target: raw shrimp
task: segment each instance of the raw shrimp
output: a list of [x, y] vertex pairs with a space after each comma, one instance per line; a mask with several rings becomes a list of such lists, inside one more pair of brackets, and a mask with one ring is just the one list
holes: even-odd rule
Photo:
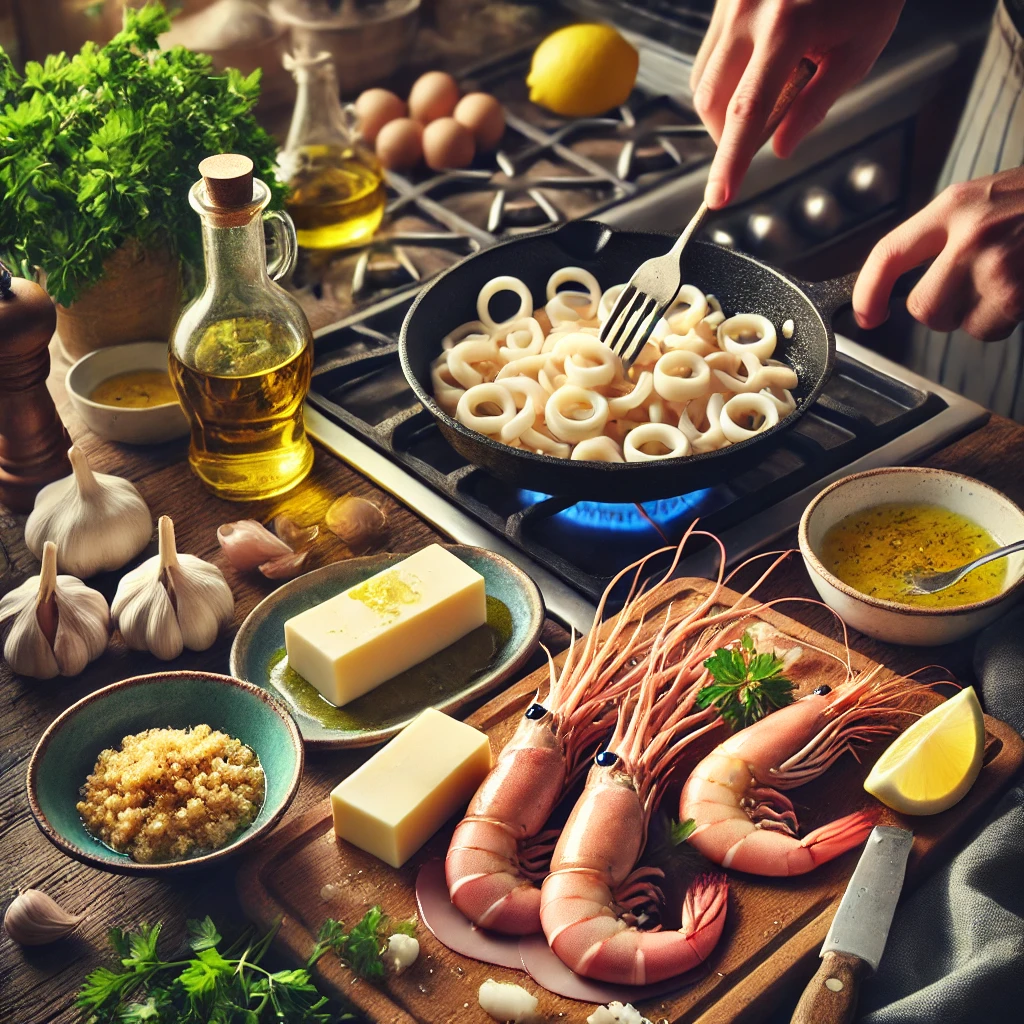
[[[723, 583], [725, 552], [717, 538], [705, 533], [719, 546], [721, 562], [717, 583], [707, 597], [680, 617], [669, 605], [645, 658], [643, 680], [621, 707], [609, 746], [595, 757], [583, 791], [560, 836], [541, 893], [541, 920], [546, 938], [555, 954], [577, 974], [617, 984], [650, 984], [682, 973], [703, 963], [720, 938], [726, 914], [728, 884], [723, 874], [703, 874], [691, 884], [682, 907], [682, 927], [676, 931], [642, 930], [637, 926], [638, 912], [663, 899], [656, 880], [664, 873], [653, 867], [634, 868], [645, 846], [650, 819], [677, 764], [692, 742], [721, 723], [717, 708], [698, 709], [695, 698], [709, 678], [703, 664], [719, 644], [738, 638], [747, 619], [766, 606], [739, 601], [735, 607], [714, 611]], [[648, 611], [659, 600], [659, 585], [645, 595]], [[744, 599], [786, 557], [784, 553], [745, 595]], [[690, 530], [678, 549], [697, 531]]]
[[[540, 930], [540, 889], [534, 884], [544, 876], [557, 833], [541, 831], [550, 814], [614, 726], [618, 701], [636, 684], [641, 671], [629, 668], [630, 661], [642, 658], [649, 644], [641, 639], [644, 593], [640, 582], [643, 567], [660, 551], [617, 573], [599, 604], [590, 635], [578, 644], [574, 635], [562, 671], [557, 675], [549, 654], [550, 684], [547, 696], [537, 695], [470, 804], [465, 817], [456, 827], [444, 865], [451, 902], [474, 923], [505, 934], [530, 935]], [[633, 581], [625, 605], [613, 621], [607, 638], [598, 645], [597, 636], [609, 595], [619, 581], [633, 571]]]
[[798, 821], [792, 802], [782, 793], [816, 778], [845, 753], [875, 737], [896, 731], [899, 725], [892, 720], [912, 684], [896, 677], [880, 685], [874, 681], [880, 667], [831, 689], [826, 685], [729, 737], [697, 765], [682, 788], [679, 820], [693, 819], [695, 827], [687, 840], [706, 857], [721, 866], [760, 875], [785, 876], [805, 873], [855, 847], [866, 838], [875, 821], [863, 811], [839, 818], [798, 839]]

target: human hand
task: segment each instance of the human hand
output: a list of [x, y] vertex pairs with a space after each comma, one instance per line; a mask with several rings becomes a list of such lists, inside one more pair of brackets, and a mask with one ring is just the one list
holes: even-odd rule
[[837, 98], [868, 73], [892, 32], [906, 0], [717, 0], [710, 25], [696, 58], [690, 82], [696, 110], [718, 145], [704, 196], [712, 210], [724, 206], [734, 198], [762, 137], [774, 104], [802, 58], [807, 56], [819, 69], [794, 102], [774, 133], [774, 150], [781, 158], [789, 155], [803, 137], [821, 121]]
[[922, 323], [936, 331], [951, 331], [961, 327], [980, 341], [1004, 339], [1024, 317], [1024, 168], [1013, 168], [993, 175], [949, 186], [919, 212], [880, 240], [872, 250], [859, 276], [853, 294], [853, 308], [858, 323], [865, 328], [874, 328], [886, 320], [891, 291], [899, 275], [935, 257], [933, 262], [907, 298], [907, 310]]

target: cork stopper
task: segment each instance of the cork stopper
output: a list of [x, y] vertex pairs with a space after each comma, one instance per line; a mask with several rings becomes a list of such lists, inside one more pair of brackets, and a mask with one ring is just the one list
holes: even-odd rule
[[254, 165], [252, 160], [246, 156], [238, 154], [220, 154], [206, 158], [200, 162], [198, 169], [204, 180], [207, 198], [212, 206], [227, 209], [241, 208], [253, 202], [253, 183]]

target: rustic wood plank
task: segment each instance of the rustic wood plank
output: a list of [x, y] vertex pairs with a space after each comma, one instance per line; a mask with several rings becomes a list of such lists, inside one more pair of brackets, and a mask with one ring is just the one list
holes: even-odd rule
[[[677, 1024], [754, 1020], [773, 1009], [792, 985], [812, 974], [811, 963], [846, 887], [857, 853], [852, 851], [805, 876], [779, 879], [756, 878], [731, 871], [729, 913], [724, 936], [708, 962], [709, 974], [679, 994], [652, 1001], [633, 1001], [647, 1017]], [[334, 836], [329, 804], [324, 803], [248, 857], [237, 883], [243, 906], [264, 926], [283, 916], [290, 924], [277, 941], [298, 962], [309, 956], [322, 921], [329, 916], [352, 922], [376, 902], [397, 918], [416, 914], [415, 879], [423, 864], [445, 855], [454, 821], [444, 828], [398, 871]], [[869, 768], [890, 740], [882, 739], [861, 752], [860, 762], [845, 757], [817, 781], [792, 792], [805, 832], [860, 809], [880, 812], [879, 823], [912, 827], [916, 837], [907, 872], [907, 889], [919, 883], [970, 824], [1003, 791], [1024, 762], [1024, 741], [1004, 723], [989, 718], [987, 762], [972, 790], [957, 806], [940, 815], [908, 820], [882, 807], [861, 786]], [[410, 1019], [422, 1024], [457, 1018], [484, 1024], [489, 1020], [476, 1001], [477, 987], [489, 977], [520, 982], [540, 997], [540, 1012], [548, 1019], [582, 1017], [586, 1006], [541, 990], [522, 973], [483, 964], [450, 951], [423, 927], [419, 931], [424, 962], [380, 989], [358, 980], [331, 956], [322, 961], [321, 978], [333, 991], [346, 993], [371, 1020]], [[845, 654], [840, 644], [773, 610], [756, 615], [799, 644], [806, 645], [795, 677], [803, 694], [824, 682], [835, 684], [843, 678], [844, 668], [818, 651]], [[496, 753], [512, 735], [521, 713], [548, 674], [543, 666], [466, 719], [489, 734]], [[655, 861], [680, 888], [708, 865], [697, 856], [680, 868], [682, 855]], [[671, 810], [684, 774], [722, 739], [712, 732], [691, 746], [674, 790], [664, 800]], [[666, 600], [710, 593], [712, 585], [706, 580], [679, 580], [670, 585]], [[907, 707], [921, 714], [941, 702], [941, 696], [908, 687]], [[852, 664], [857, 671], [875, 667], [873, 661], [855, 652]], [[652, 612], [644, 633], [649, 637], [660, 627]], [[734, 606], [740, 597], [726, 590], [721, 603]]]

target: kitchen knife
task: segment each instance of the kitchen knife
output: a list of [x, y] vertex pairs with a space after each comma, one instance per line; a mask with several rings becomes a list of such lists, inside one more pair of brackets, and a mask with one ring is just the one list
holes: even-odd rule
[[878, 967], [903, 883], [906, 865], [914, 835], [903, 828], [876, 826], [872, 831], [844, 895], [821, 950], [821, 965], [805, 990], [796, 1008], [791, 1024], [845, 1024], [854, 1018], [860, 980]]

